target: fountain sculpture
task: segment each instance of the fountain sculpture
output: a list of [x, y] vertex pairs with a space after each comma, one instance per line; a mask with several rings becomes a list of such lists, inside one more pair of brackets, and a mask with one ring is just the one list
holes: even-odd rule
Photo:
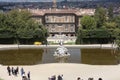
[[67, 62], [68, 58], [70, 55], [70, 53], [69, 53], [67, 48], [63, 46], [62, 42], [60, 42], [60, 46], [56, 49], [53, 55], [58, 62], [62, 63]]

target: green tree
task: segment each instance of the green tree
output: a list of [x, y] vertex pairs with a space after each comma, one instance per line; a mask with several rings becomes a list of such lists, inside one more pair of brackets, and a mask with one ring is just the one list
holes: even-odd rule
[[[33, 39], [33, 40], [40, 39], [42, 41], [46, 41], [47, 37], [47, 31], [42, 24], [41, 28], [40, 25], [34, 21], [31, 17], [31, 15], [28, 11], [22, 10], [14, 10], [12, 11], [11, 11], [5, 14], [0, 14], [0, 38], [14, 38], [15, 42], [14, 40], [15, 43], [19, 43], [20, 38], [21, 39], [25, 39], [28, 40]], [[34, 39], [35, 37], [37, 39]], [[37, 31], [37, 35], [36, 33]]]
[[96, 9], [95, 13], [95, 17], [97, 24], [97, 28], [99, 28], [103, 27], [105, 22], [106, 22], [107, 18], [107, 13], [106, 9], [105, 9], [101, 7], [100, 7]]
[[95, 29], [96, 27], [96, 22], [94, 18], [90, 16], [83, 16], [80, 23], [81, 23], [83, 29]]
[[119, 27], [114, 30], [115, 36], [116, 40], [115, 38], [116, 43], [120, 49], [120, 15], [119, 15], [114, 18], [114, 19], [117, 24], [117, 27]]
[[35, 37], [36, 41], [40, 41], [44, 44], [47, 44], [47, 38], [49, 35], [48, 31], [47, 30], [43, 25], [39, 25], [39, 27], [35, 29], [34, 39]]
[[119, 48], [120, 46], [120, 29], [118, 28], [117, 27], [114, 31], [115, 41], [118, 46]]
[[81, 44], [82, 42], [82, 30], [83, 29], [79, 28], [77, 34], [76, 44]]
[[31, 16], [29, 12], [25, 11], [13, 10], [14, 11], [10, 11], [7, 15], [8, 16], [7, 23], [10, 29], [15, 33], [14, 37], [15, 39], [15, 43], [19, 43], [19, 39], [22, 38], [30, 39], [34, 37], [33, 36], [35, 26], [34, 25], [34, 21], [31, 20], [30, 17]]
[[10, 38], [14, 37], [14, 33], [8, 25], [7, 23], [7, 19], [8, 19], [6, 15], [7, 14], [1, 13], [0, 14], [0, 38]]
[[113, 14], [114, 16], [113, 10], [113, 6], [111, 4], [110, 7], [108, 9], [108, 15], [109, 21], [112, 21], [113, 19]]
[[117, 26], [120, 30], [120, 15], [117, 15], [119, 16], [114, 17], [114, 20], [117, 24]]
[[104, 26], [105, 26], [106, 29], [113, 29], [117, 28], [117, 24], [114, 22], [105, 22]]

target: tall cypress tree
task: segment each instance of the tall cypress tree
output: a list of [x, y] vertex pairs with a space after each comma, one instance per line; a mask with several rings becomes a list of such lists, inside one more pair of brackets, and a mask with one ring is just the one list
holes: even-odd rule
[[103, 27], [103, 26], [107, 19], [107, 13], [106, 9], [102, 8], [103, 7], [98, 7], [95, 12], [95, 18], [97, 22], [97, 28], [99, 28]]
[[114, 16], [113, 11], [113, 6], [111, 4], [110, 7], [108, 9], [108, 15], [109, 21], [112, 21], [113, 19], [113, 14]]

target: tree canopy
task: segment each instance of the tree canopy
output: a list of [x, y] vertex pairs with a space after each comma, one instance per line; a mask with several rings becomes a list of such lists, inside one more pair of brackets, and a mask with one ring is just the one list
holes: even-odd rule
[[40, 25], [37, 23], [31, 18], [30, 19], [31, 15], [28, 11], [24, 10], [13, 10], [7, 13], [0, 13], [0, 38], [15, 38], [13, 39], [17, 41], [14, 42], [18, 42], [20, 38], [21, 39], [32, 39], [37, 40], [43, 42], [45, 39], [45, 42], [48, 35], [47, 29], [44, 29], [46, 28], [42, 25]]
[[81, 20], [81, 24], [84, 30], [85, 29], [95, 29], [96, 27], [96, 22], [94, 18], [90, 16], [83, 16], [83, 18]]
[[98, 42], [99, 43], [103, 42], [104, 43], [110, 43], [116, 41], [117, 45], [119, 43], [120, 45], [120, 36], [119, 38], [120, 34], [120, 16], [113, 16], [113, 8], [111, 7], [107, 10], [104, 8], [100, 7], [96, 9], [95, 14], [94, 16], [83, 16], [81, 19], [81, 25], [78, 30], [77, 34], [77, 38], [76, 43], [79, 44], [84, 43], [85, 40], [88, 40], [90, 44], [90, 41]]
[[95, 14], [94, 16], [97, 23], [97, 28], [99, 28], [103, 27], [103, 26], [107, 19], [107, 13], [106, 9], [105, 9], [101, 7], [100, 7], [96, 9]]

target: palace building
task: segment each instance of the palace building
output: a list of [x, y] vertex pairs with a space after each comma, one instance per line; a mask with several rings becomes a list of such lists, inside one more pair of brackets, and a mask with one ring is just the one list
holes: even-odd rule
[[76, 33], [78, 28], [80, 25], [80, 20], [82, 16], [86, 15], [90, 15], [90, 16], [94, 15], [95, 9], [58, 9], [56, 8], [57, 4], [56, 6], [56, 1], [54, 0], [53, 3], [53, 8], [51, 9], [52, 8], [48, 9], [29, 9], [29, 10], [32, 14], [32, 18], [34, 19], [41, 24], [43, 24], [48, 30], [50, 34], [48, 40], [49, 41], [55, 41], [55, 39], [57, 43], [59, 41], [61, 37], [65, 40], [67, 41], [71, 40], [75, 41], [76, 37]]

